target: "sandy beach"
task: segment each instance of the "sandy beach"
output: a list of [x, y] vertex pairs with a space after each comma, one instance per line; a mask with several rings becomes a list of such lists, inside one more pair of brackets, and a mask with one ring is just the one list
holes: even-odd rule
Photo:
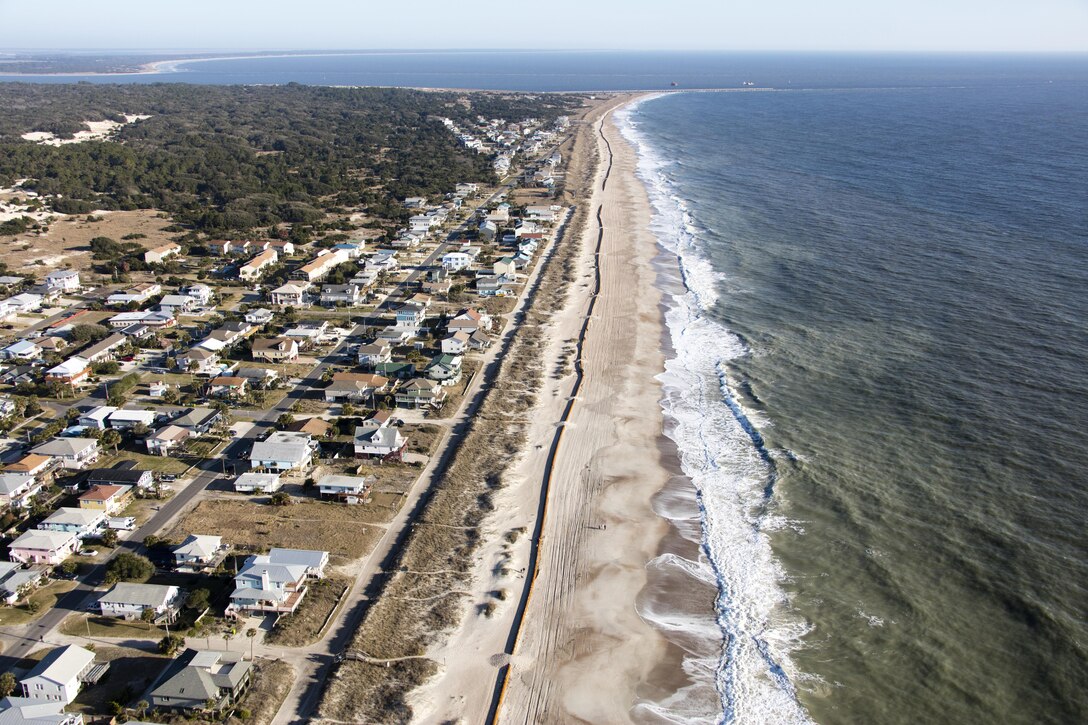
[[[601, 287], [584, 340], [584, 379], [556, 456], [538, 576], [519, 637], [500, 716], [503, 722], [579, 721], [618, 722], [631, 719], [630, 710], [647, 690], [656, 688], [650, 679], [668, 652], [668, 642], [638, 615], [636, 601], [647, 582], [647, 563], [656, 556], [669, 527], [653, 511], [652, 500], [672, 476], [659, 449], [662, 432], [659, 383], [653, 378], [663, 370], [661, 301], [651, 260], [657, 255], [656, 241], [649, 232], [650, 208], [644, 188], [635, 175], [636, 157], [608, 115], [600, 125], [598, 182], [589, 203], [593, 215], [583, 232], [580, 277], [589, 281], [598, 233], [597, 209], [602, 230], [599, 264]], [[566, 339], [575, 334], [588, 307], [592, 286], [577, 286], [576, 300], [556, 324], [556, 337]], [[543, 463], [532, 455], [518, 468], [528, 478]], [[553, 421], [542, 414], [538, 420], [541, 427]]]

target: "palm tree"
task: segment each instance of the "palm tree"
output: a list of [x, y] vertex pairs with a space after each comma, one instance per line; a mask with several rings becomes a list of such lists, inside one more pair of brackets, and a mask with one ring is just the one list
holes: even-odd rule
[[225, 650], [229, 650], [229, 642], [231, 638], [231, 636], [229, 632], [227, 632], [222, 635], [225, 643]]
[[111, 447], [116, 454], [117, 448], [121, 441], [121, 437], [119, 432], [113, 429], [109, 429], [103, 433], [101, 440], [102, 444], [108, 447]]
[[251, 657], [250, 655], [251, 662], [254, 658], [254, 645], [256, 636], [259, 631], [255, 628], [249, 628], [246, 632], [246, 637], [250, 639], [251, 647]]

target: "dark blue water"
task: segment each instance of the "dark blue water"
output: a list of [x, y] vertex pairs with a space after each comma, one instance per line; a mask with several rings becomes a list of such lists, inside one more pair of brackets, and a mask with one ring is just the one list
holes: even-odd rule
[[736, 88], [748, 80], [763, 88], [791, 88], [941, 86], [1084, 81], [1078, 73], [1084, 62], [1075, 56], [898, 55], [650, 52], [511, 52], [411, 52], [201, 61], [177, 65], [175, 71], [141, 75], [85, 76], [0, 76], [0, 81], [132, 83], [181, 82], [207, 84], [286, 84], [397, 86], [540, 91], [649, 90], [670, 88], [673, 82], [680, 88]]
[[[1088, 721], [1088, 542], [1088, 123], [1088, 65], [1063, 82], [984, 79], [958, 87], [799, 92], [678, 94], [647, 102], [631, 114], [657, 212], [655, 232], [683, 260], [690, 294], [675, 300], [669, 323], [677, 352], [666, 377], [666, 406], [686, 468], [702, 493], [706, 547], [720, 581], [719, 621], [728, 645], [717, 675], [724, 709], [739, 722], [799, 719], [783, 698], [792, 697], [820, 723], [1067, 723]], [[874, 70], [871, 86], [896, 86]]]

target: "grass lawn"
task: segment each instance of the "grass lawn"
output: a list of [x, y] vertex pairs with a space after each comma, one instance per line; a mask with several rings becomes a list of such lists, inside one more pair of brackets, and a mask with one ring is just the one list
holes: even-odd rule
[[27, 602], [17, 606], [5, 606], [0, 609], [0, 625], [6, 626], [26, 624], [37, 619], [54, 606], [59, 598], [76, 587], [76, 581], [55, 581], [30, 594], [29, 601], [37, 603], [39, 607], [38, 611], [32, 614], [28, 608]]
[[123, 460], [131, 460], [136, 461], [139, 467], [146, 470], [150, 470], [162, 473], [176, 474], [182, 474], [190, 467], [190, 463], [173, 457], [149, 455], [136, 452], [122, 450], [113, 456], [105, 460], [100, 467], [108, 467]]
[[[188, 532], [199, 531], [223, 532], [224, 542], [232, 546], [253, 551], [266, 551], [273, 547], [295, 548], [326, 551], [351, 561], [370, 553], [382, 530], [373, 524], [376, 514], [366, 505], [350, 505], [312, 500], [302, 500], [287, 506], [276, 506], [255, 502], [265, 498], [252, 500], [203, 500], [175, 525], [168, 538], [181, 540]], [[383, 511], [382, 518], [388, 520]]]
[[122, 639], [159, 640], [166, 636], [165, 629], [155, 626], [151, 626], [140, 620], [131, 621], [113, 617], [104, 617], [91, 614], [75, 613], [67, 617], [60, 626], [60, 631], [64, 634], [74, 636]]
[[86, 715], [105, 716], [110, 715], [110, 703], [115, 701], [125, 705], [140, 696], [143, 692], [168, 664], [171, 660], [154, 652], [127, 647], [104, 646], [100, 645], [95, 648], [95, 658], [97, 662], [110, 661], [110, 668], [102, 680], [79, 693], [70, 708]]
[[402, 429], [402, 433], [409, 441], [408, 450], [412, 452], [430, 456], [434, 454], [435, 448], [441, 436], [443, 430], [441, 426], [425, 424], [407, 425]]
[[323, 626], [340, 603], [342, 593], [353, 584], [351, 578], [340, 576], [331, 576], [324, 579], [312, 582], [306, 595], [296, 612], [279, 619], [273, 630], [265, 638], [265, 643], [292, 647], [300, 647], [316, 642], [320, 637]]

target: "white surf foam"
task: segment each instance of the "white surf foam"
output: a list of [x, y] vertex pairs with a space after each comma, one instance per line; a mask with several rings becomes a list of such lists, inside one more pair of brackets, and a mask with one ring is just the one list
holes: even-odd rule
[[[803, 678], [795, 671], [788, 655], [806, 631], [803, 624], [790, 617], [780, 583], [785, 577], [771, 551], [766, 531], [783, 526], [783, 521], [766, 513], [766, 494], [774, 473], [763, 449], [758, 425], [737, 400], [726, 373], [726, 362], [749, 353], [741, 339], [705, 314], [717, 301], [722, 277], [698, 251], [700, 230], [668, 177], [666, 164], [638, 129], [636, 102], [616, 113], [617, 125], [638, 152], [638, 171], [653, 204], [651, 228], [663, 248], [677, 257], [686, 291], [672, 296], [665, 318], [675, 353], [661, 376], [667, 435], [675, 441], [683, 470], [694, 484], [702, 521], [702, 555], [699, 562], [684, 562], [702, 569], [694, 579], [710, 578], [718, 585], [717, 622], [723, 644], [712, 674], [720, 699], [719, 723], [806, 723], [812, 721], [796, 696], [793, 681]], [[692, 714], [681, 709], [670, 718], [670, 702], [660, 702], [650, 709], [665, 721], [686, 721]], [[684, 668], [694, 677], [708, 668], [694, 654]], [[652, 613], [651, 620], [664, 620], [664, 627], [677, 624], [661, 613]]]

